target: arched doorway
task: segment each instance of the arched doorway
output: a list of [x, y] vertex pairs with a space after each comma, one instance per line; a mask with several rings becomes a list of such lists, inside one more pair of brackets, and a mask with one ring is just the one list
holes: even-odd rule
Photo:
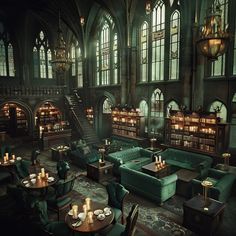
[[103, 96], [100, 100], [98, 104], [98, 117], [97, 122], [98, 120], [97, 126], [97, 130], [98, 136], [102, 139], [110, 136], [112, 132], [112, 128], [111, 123], [112, 125], [111, 118], [111, 109], [114, 104], [113, 105], [112, 99], [106, 96]]
[[2, 132], [6, 132], [9, 136], [13, 137], [17, 137], [29, 135], [30, 121], [30, 114], [28, 109], [21, 104], [11, 101], [13, 102], [7, 102], [1, 105], [0, 108], [0, 131]]

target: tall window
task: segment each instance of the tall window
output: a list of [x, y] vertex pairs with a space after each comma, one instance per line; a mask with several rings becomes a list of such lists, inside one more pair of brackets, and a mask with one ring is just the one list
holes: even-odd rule
[[116, 84], [118, 83], [118, 43], [117, 34], [114, 35], [113, 46], [113, 59], [114, 57], [113, 61], [114, 59], [113, 64], [113, 83]]
[[111, 113], [112, 102], [111, 102], [109, 98], [106, 98], [103, 103], [103, 112], [104, 114], [108, 114]]
[[[211, 69], [211, 76], [223, 76], [225, 73], [225, 54], [221, 55], [223, 56], [218, 57], [218, 59], [216, 61], [212, 62]], [[222, 26], [226, 26], [228, 23], [228, 0], [219, 0], [220, 5], [220, 8], [222, 12], [221, 19], [222, 17]], [[214, 0], [213, 5], [216, 5], [218, 1], [218, 0]]]
[[15, 75], [14, 59], [13, 46], [12, 46], [8, 32], [6, 31], [2, 22], [0, 22], [0, 76], [3, 76], [14, 77]]
[[79, 87], [83, 87], [83, 59], [81, 50], [79, 46], [78, 41], [75, 42], [77, 43], [72, 43], [71, 50], [71, 58], [72, 62], [71, 69], [71, 74], [72, 76], [77, 78], [77, 86]]
[[164, 98], [163, 94], [160, 89], [156, 89], [153, 93], [151, 99], [151, 117], [164, 117]]
[[141, 82], [147, 82], [148, 78], [148, 26], [147, 22], [144, 22], [141, 27], [140, 44], [140, 78]]
[[234, 62], [233, 65], [233, 75], [236, 75], [236, 17], [234, 17], [235, 23], [234, 21], [235, 25], [234, 40], [234, 47], [233, 62]]
[[145, 100], [141, 100], [139, 104], [139, 108], [142, 114], [144, 115], [145, 119], [145, 132], [148, 132], [148, 105], [146, 101]]
[[102, 85], [106, 85], [115, 84], [119, 83], [119, 59], [118, 52], [119, 54], [118, 45], [118, 38], [117, 34], [114, 29], [114, 25], [113, 21], [111, 17], [106, 15], [103, 19], [103, 24], [101, 24], [101, 28], [98, 31], [98, 39], [96, 43], [96, 76], [95, 85], [99, 86]]
[[102, 29], [101, 36], [101, 63], [102, 67], [101, 72], [102, 72], [101, 77], [102, 75], [101, 82], [102, 85], [106, 85], [110, 84], [110, 30], [109, 26], [107, 22], [106, 21]]
[[152, 69], [151, 80], [153, 81], [164, 80], [164, 56], [165, 36], [165, 6], [163, 2], [164, 1], [158, 1], [157, 4], [153, 10], [152, 17]]
[[180, 16], [179, 11], [175, 10], [171, 16], [170, 23], [170, 46], [169, 65], [169, 79], [171, 80], [175, 80], [179, 79], [179, 53], [180, 35]]
[[52, 55], [51, 51], [49, 47], [48, 40], [43, 32], [44, 31], [40, 31], [39, 35], [36, 37], [35, 42], [33, 49], [33, 53], [34, 75], [35, 78], [49, 79], [53, 78], [51, 61], [52, 57]]

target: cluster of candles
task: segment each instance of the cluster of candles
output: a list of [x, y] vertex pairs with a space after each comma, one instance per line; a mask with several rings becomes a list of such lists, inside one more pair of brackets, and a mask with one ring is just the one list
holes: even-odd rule
[[164, 159], [163, 161], [161, 156], [155, 156], [155, 164], [158, 169], [161, 168], [163, 168], [164, 167], [166, 163], [165, 164], [165, 160]]
[[[9, 153], [5, 153], [5, 154], [3, 158], [4, 163], [7, 163], [9, 160]], [[12, 160], [15, 161], [15, 156], [16, 155], [12, 154]]]
[[38, 175], [38, 180], [44, 179], [48, 179], [49, 175], [48, 173], [45, 173], [45, 169], [43, 168], [41, 168], [41, 171]]
[[[87, 218], [88, 222], [88, 223], [92, 224], [93, 222], [93, 212], [91, 210], [91, 200], [90, 198], [86, 198], [85, 200], [85, 204], [83, 206], [84, 215], [84, 219]], [[73, 219], [77, 219], [78, 217], [78, 205], [73, 205], [72, 208], [72, 217]]]

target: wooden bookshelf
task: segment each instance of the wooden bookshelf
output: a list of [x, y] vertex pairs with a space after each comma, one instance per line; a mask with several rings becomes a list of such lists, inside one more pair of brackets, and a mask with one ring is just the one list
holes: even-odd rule
[[219, 122], [219, 118], [217, 117], [215, 113], [210, 112], [200, 113], [188, 111], [170, 111], [170, 117], [166, 118], [165, 139], [166, 144], [171, 146], [180, 147], [188, 149], [197, 150], [203, 152], [215, 154], [224, 151], [225, 146], [226, 134], [226, 130], [227, 124]]
[[143, 114], [142, 116], [139, 110], [131, 109], [130, 110], [114, 108], [113, 110], [112, 108], [112, 134], [121, 136], [134, 138], [137, 137], [142, 137], [144, 134], [144, 130], [145, 122]]
[[8, 133], [12, 136], [26, 135], [28, 131], [28, 120], [25, 111], [16, 104], [12, 103], [7, 103], [1, 108], [0, 113], [0, 131], [4, 131]]

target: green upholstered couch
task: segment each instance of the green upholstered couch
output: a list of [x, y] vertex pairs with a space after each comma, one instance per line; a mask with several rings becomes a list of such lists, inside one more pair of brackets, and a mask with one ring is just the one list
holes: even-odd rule
[[84, 143], [80, 143], [72, 147], [71, 145], [71, 150], [68, 155], [69, 155], [70, 159], [72, 162], [74, 164], [79, 167], [83, 169], [86, 169], [87, 163], [92, 163], [98, 161], [100, 157], [100, 155], [96, 149], [91, 148]]
[[208, 196], [216, 200], [218, 200], [222, 202], [226, 202], [230, 196], [231, 194], [232, 187], [235, 181], [236, 177], [234, 174], [229, 173], [219, 170], [213, 169], [209, 169], [207, 175], [203, 177], [198, 179], [194, 179], [191, 181], [192, 189], [192, 195], [202, 194], [203, 192], [203, 188], [201, 184], [202, 181], [207, 179], [207, 180], [211, 181], [213, 185], [208, 191]]
[[157, 178], [142, 172], [140, 167], [138, 166], [134, 166], [130, 163], [128, 163], [120, 166], [121, 178], [121, 184], [126, 188], [131, 191], [135, 192], [151, 200], [152, 200], [161, 205], [163, 202], [170, 198], [175, 194], [176, 190], [176, 186], [177, 176], [176, 174], [172, 174], [168, 176], [164, 177], [160, 179]]
[[120, 174], [119, 168], [121, 164], [130, 163], [131, 163], [131, 165], [140, 167], [140, 169], [143, 165], [150, 164], [148, 163], [152, 162], [152, 158], [153, 152], [147, 150], [140, 147], [135, 147], [133, 148], [132, 148], [120, 151], [113, 153], [108, 154], [107, 158], [106, 159], [111, 162], [114, 163], [113, 170], [113, 174], [117, 175], [121, 175]]
[[171, 165], [172, 172], [176, 171], [181, 168], [190, 170], [198, 172], [201, 176], [207, 175], [206, 174], [208, 170], [211, 166], [213, 161], [211, 157], [203, 154], [200, 154], [182, 150], [171, 148], [169, 148], [158, 154], [162, 157], [162, 159], [166, 161], [167, 164]]

